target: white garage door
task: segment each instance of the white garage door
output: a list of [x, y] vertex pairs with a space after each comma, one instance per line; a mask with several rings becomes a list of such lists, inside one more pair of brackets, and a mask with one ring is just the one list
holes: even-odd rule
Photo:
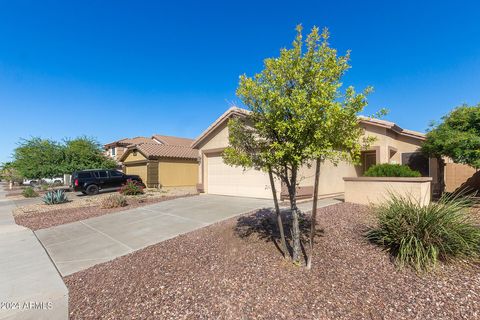
[[268, 175], [262, 172], [252, 169], [244, 171], [241, 167], [233, 167], [225, 164], [221, 156], [207, 157], [207, 192], [211, 194], [238, 196], [261, 198], [272, 198], [272, 194]]

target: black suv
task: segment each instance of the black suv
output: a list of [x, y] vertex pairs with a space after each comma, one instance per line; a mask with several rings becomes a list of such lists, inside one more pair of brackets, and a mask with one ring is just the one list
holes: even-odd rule
[[92, 195], [96, 194], [103, 189], [117, 189], [126, 183], [127, 180], [131, 180], [139, 182], [143, 187], [144, 185], [141, 178], [137, 175], [128, 175], [116, 170], [108, 170], [96, 169], [94, 170], [90, 170], [76, 171], [72, 173], [72, 179], [71, 181], [72, 187], [76, 192], [80, 191], [85, 194]]

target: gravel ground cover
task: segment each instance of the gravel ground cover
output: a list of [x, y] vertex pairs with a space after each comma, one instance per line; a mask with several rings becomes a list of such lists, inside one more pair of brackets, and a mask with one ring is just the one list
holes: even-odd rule
[[315, 258], [312, 270], [296, 267], [283, 260], [269, 236], [267, 219], [269, 213], [257, 212], [230, 219], [175, 238], [63, 278], [69, 289], [71, 319], [471, 319], [480, 318], [480, 265], [441, 265], [434, 274], [418, 275], [409, 269], [397, 270], [386, 253], [379, 248], [365, 241], [362, 236], [371, 218], [367, 207], [344, 203], [320, 209], [318, 213], [318, 225], [322, 231], [315, 247]]
[[[160, 202], [177, 198], [197, 195], [193, 193], [179, 193], [177, 194], [164, 194], [156, 196], [127, 196], [127, 206], [107, 209], [101, 208], [98, 201], [87, 202], [82, 206], [68, 206], [68, 203], [64, 204], [49, 206], [41, 204], [34, 206], [47, 207], [48, 211], [44, 210], [40, 210], [31, 212], [14, 211], [14, 218], [16, 223], [32, 230], [37, 230], [51, 227], [103, 215], [117, 212]], [[112, 193], [103, 195], [108, 197]], [[89, 197], [84, 197], [88, 200]]]

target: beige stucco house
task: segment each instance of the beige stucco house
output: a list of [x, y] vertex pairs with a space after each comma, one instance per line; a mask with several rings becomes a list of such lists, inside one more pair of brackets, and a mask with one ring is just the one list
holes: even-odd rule
[[[387, 121], [360, 117], [360, 125], [365, 129], [365, 135], [372, 136], [376, 138], [370, 149], [362, 152], [362, 164], [358, 167], [344, 161], [336, 166], [327, 161], [322, 164], [319, 191], [321, 197], [343, 194], [345, 185], [343, 177], [360, 177], [366, 169], [373, 164], [388, 163], [408, 164], [418, 170], [425, 176], [436, 176], [436, 160], [426, 158], [419, 152], [419, 148], [426, 137], [421, 133], [404, 129], [391, 122]], [[228, 145], [228, 120], [233, 117], [242, 117], [249, 112], [238, 107], [232, 107], [223, 114], [193, 142], [192, 147], [199, 150], [200, 163], [199, 178], [199, 189], [206, 193], [213, 194], [265, 198], [273, 198], [268, 177], [265, 173], [252, 169], [244, 171], [241, 167], [232, 167], [225, 164], [222, 159], [222, 152]], [[299, 180], [299, 197], [309, 197], [313, 196], [314, 167], [306, 166], [300, 169]], [[281, 183], [277, 181], [277, 189], [281, 197], [286, 198], [286, 189], [281, 187]]]
[[[124, 139], [105, 145], [106, 151], [120, 163], [123, 171], [127, 174], [132, 174], [139, 175], [144, 183], [149, 187], [196, 187], [198, 179], [199, 164], [199, 154], [198, 150], [191, 148], [193, 140], [185, 138], [160, 135], [154, 135], [149, 138], [145, 137], [138, 137], [130, 139]], [[113, 148], [115, 148], [114, 155], [110, 154]]]

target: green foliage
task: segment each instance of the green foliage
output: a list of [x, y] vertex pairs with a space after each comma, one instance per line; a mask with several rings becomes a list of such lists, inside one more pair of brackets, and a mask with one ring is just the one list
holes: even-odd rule
[[99, 168], [106, 169], [112, 169], [116, 168], [117, 164], [114, 160], [105, 156], [103, 152], [102, 147], [98, 142], [93, 139], [86, 137], [81, 137], [79, 138], [65, 141], [65, 147], [64, 156], [65, 154], [64, 168], [65, 172], [70, 173], [74, 171]]
[[375, 177], [419, 177], [421, 176], [420, 172], [413, 170], [409, 167], [405, 165], [393, 164], [385, 163], [371, 166], [364, 174], [364, 176]]
[[15, 150], [13, 155], [14, 159], [13, 165], [25, 178], [32, 179], [48, 178], [61, 175], [63, 174], [64, 153], [62, 145], [54, 141], [35, 137], [30, 139], [22, 139], [18, 146]]
[[22, 195], [26, 198], [38, 197], [38, 193], [31, 187], [27, 187], [22, 191]]
[[128, 205], [126, 197], [123, 196], [118, 194], [112, 194], [105, 198], [101, 201], [101, 208], [106, 209], [121, 207], [124, 207]]
[[2, 163], [0, 167], [0, 179], [3, 180], [10, 181], [18, 183], [22, 183], [23, 181], [23, 177], [14, 166], [15, 165], [11, 162]]
[[43, 198], [43, 202], [48, 205], [60, 204], [63, 203], [68, 202], [68, 198], [64, 190], [60, 189], [59, 190], [55, 190], [49, 191], [45, 194]]
[[34, 179], [51, 178], [75, 171], [79, 170], [99, 168], [109, 169], [117, 167], [115, 161], [105, 156], [99, 143], [90, 138], [82, 137], [72, 140], [67, 140], [62, 143], [35, 137], [34, 138], [21, 140], [18, 147], [14, 150], [14, 161], [12, 165], [21, 175], [29, 179]]
[[[349, 68], [349, 52], [344, 56], [338, 56], [337, 51], [328, 45], [329, 34], [327, 28], [321, 32], [315, 26], [304, 41], [302, 33], [302, 26], [298, 26], [292, 49], [281, 49], [279, 58], [269, 58], [264, 61], [264, 69], [253, 77], [241, 76], [237, 94], [249, 111], [229, 121], [229, 147], [223, 152], [223, 158], [226, 164], [271, 172], [287, 186], [292, 210], [294, 239], [293, 250], [293, 260], [297, 262], [300, 256], [298, 214], [296, 204], [296, 187], [299, 181], [298, 170], [304, 165], [310, 165], [313, 159], [328, 160], [336, 164], [341, 160], [358, 162], [362, 148], [360, 141], [363, 134], [357, 115], [367, 104], [366, 96], [370, 93], [371, 87], [359, 94], [351, 87], [341, 91], [341, 78]], [[371, 140], [365, 139], [365, 145]]]
[[134, 180], [128, 179], [126, 183], [120, 188], [119, 193], [125, 195], [136, 195], [143, 194], [144, 192], [144, 188], [139, 182]]
[[374, 209], [378, 220], [378, 226], [369, 230], [366, 235], [367, 239], [382, 246], [393, 255], [397, 264], [401, 267], [410, 266], [419, 271], [425, 271], [436, 265], [438, 261], [447, 261], [457, 258], [478, 258], [480, 253], [480, 229], [472, 218], [469, 210], [472, 202], [470, 198], [450, 197], [443, 196], [438, 202], [433, 202], [426, 206], [421, 206], [407, 197], [392, 194], [390, 200]]
[[444, 156], [450, 157], [457, 163], [467, 164], [476, 168], [480, 168], [480, 104], [473, 106], [464, 105], [456, 108], [447, 115], [442, 118], [442, 122], [436, 125], [432, 125], [432, 129], [427, 134], [427, 138], [421, 149], [426, 153], [437, 157]]
[[338, 56], [336, 50], [330, 47], [328, 42], [329, 34], [326, 28], [321, 34], [315, 26], [304, 42], [302, 35], [302, 29], [299, 25], [292, 49], [281, 49], [280, 57], [265, 59], [264, 70], [252, 78], [242, 75], [237, 94], [251, 112], [246, 119], [234, 119], [230, 121], [230, 147], [224, 152], [224, 158], [227, 163], [244, 167], [256, 167], [261, 169], [266, 167], [281, 168], [285, 167], [298, 168], [311, 160], [319, 157], [336, 162], [343, 160], [358, 162], [362, 146], [359, 142], [363, 132], [359, 125], [357, 115], [367, 104], [366, 96], [371, 91], [370, 87], [358, 95], [351, 86], [341, 93], [341, 78], [349, 68], [349, 52], [344, 56]]

